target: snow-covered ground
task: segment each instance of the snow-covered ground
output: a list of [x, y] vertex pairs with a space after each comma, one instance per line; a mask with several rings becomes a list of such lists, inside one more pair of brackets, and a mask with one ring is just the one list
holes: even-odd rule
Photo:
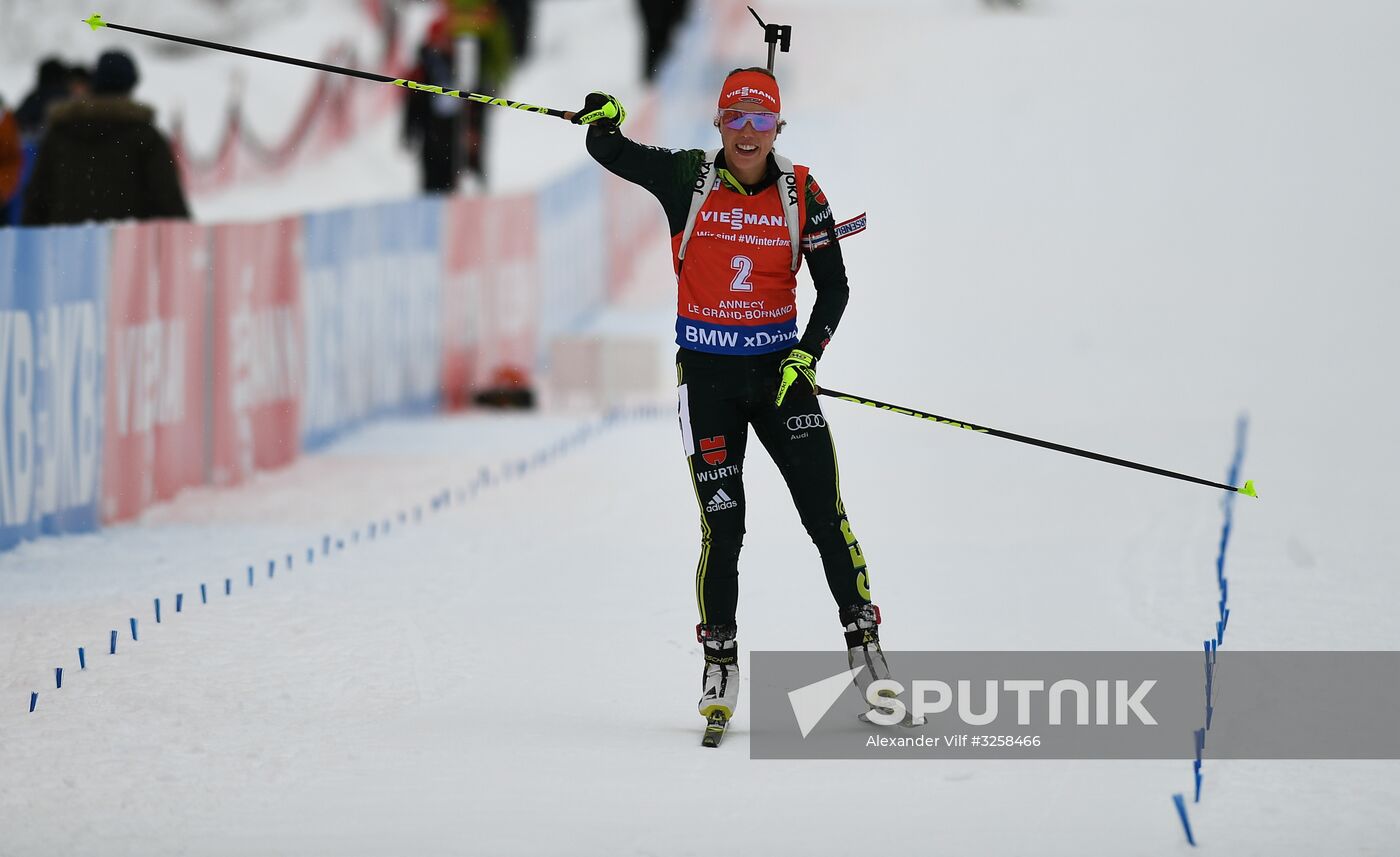
[[[698, 749], [692, 595], [697, 516], [674, 426], [663, 416], [616, 422], [528, 472], [434, 513], [431, 497], [574, 435], [587, 416], [461, 417], [381, 424], [236, 491], [193, 493], [125, 528], [25, 545], [0, 560], [0, 854], [851, 854], [886, 851], [962, 854], [1162, 854], [1188, 851], [1169, 796], [1191, 790], [1187, 762], [751, 762], [745, 708], [719, 752]], [[1386, 390], [1400, 356], [1395, 340], [1400, 123], [1393, 109], [1400, 11], [1383, 2], [1031, 0], [1025, 14], [992, 13], [962, 0], [771, 2], [764, 17], [795, 24], [793, 53], [780, 58], [789, 126], [780, 148], [813, 168], [841, 217], [869, 209], [871, 231], [845, 243], [853, 299], [819, 374], [831, 386], [1217, 479], [1225, 475], [1238, 412], [1252, 419], [1244, 470], [1263, 498], [1238, 502], [1227, 570], [1232, 610], [1227, 646], [1254, 649], [1397, 649], [1400, 545], [1391, 534], [1400, 411]], [[847, 505], [872, 569], [887, 647], [898, 649], [1196, 649], [1215, 621], [1220, 498], [1210, 490], [830, 401]], [[1189, 807], [1201, 852], [1232, 855], [1389, 854], [1399, 836], [1400, 763], [1207, 760], [1202, 802]], [[739, 620], [744, 649], [837, 649], [841, 639], [818, 564], [773, 466], [758, 452], [747, 467], [750, 503]], [[306, 567], [304, 552], [328, 534], [348, 546]], [[658, 340], [670, 329], [663, 296], [651, 308]], [[294, 567], [267, 581], [264, 563], [290, 553]], [[759, 59], [758, 40], [735, 43], [735, 61]], [[368, 542], [367, 523], [388, 517], [392, 531]], [[118, 656], [104, 654], [111, 628], [122, 629]], [[142, 641], [130, 643], [126, 617], [140, 617]], [[659, 256], [643, 274], [667, 282]], [[76, 646], [92, 658], [77, 674]]]

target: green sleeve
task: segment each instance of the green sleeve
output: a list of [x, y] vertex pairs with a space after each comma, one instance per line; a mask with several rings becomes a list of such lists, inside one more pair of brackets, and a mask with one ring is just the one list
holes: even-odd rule
[[666, 214], [670, 235], [683, 232], [690, 208], [694, 184], [706, 155], [702, 150], [671, 150], [639, 144], [623, 136], [617, 128], [605, 129], [595, 126], [590, 127], [587, 136], [587, 147], [590, 154], [598, 163], [620, 178], [644, 188], [660, 202]]

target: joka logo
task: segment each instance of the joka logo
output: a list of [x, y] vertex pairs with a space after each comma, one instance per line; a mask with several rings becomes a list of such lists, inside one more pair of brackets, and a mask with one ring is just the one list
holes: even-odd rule
[[739, 504], [731, 498], [723, 489], [719, 489], [706, 506], [706, 512], [713, 512], [725, 510], [736, 507]]
[[725, 437], [721, 435], [713, 437], [700, 439], [700, 447], [703, 460], [708, 464], [715, 466], [722, 464], [727, 458]]
[[787, 428], [792, 431], [798, 431], [806, 429], [819, 428], [825, 427], [824, 417], [819, 414], [811, 414], [791, 417], [786, 422]]

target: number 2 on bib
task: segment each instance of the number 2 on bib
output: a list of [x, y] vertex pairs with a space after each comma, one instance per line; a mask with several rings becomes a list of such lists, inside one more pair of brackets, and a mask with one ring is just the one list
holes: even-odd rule
[[738, 255], [731, 258], [731, 267], [736, 273], [731, 283], [731, 291], [740, 292], [750, 292], [754, 291], [754, 285], [748, 279], [753, 267], [753, 262], [748, 256]]

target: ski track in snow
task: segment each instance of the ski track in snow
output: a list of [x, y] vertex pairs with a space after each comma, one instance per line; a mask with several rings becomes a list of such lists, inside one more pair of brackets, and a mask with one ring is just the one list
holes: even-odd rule
[[[694, 501], [670, 418], [621, 423], [553, 464], [392, 534], [247, 588], [242, 569], [411, 505], [577, 429], [579, 418], [553, 414], [386, 422], [237, 490], [193, 492], [126, 528], [29, 544], [0, 558], [0, 854], [470, 854], [846, 854], [893, 847], [953, 854], [1168, 854], [1187, 849], [1169, 795], [1192, 788], [1189, 762], [757, 762], [748, 760], [746, 699], [720, 751], [700, 751], [692, 585], [696, 536]], [[1384, 392], [1396, 360], [1393, 244], [1400, 135], [1390, 84], [1400, 73], [1391, 40], [1400, 12], [1382, 3], [1031, 1], [1026, 14], [988, 13], [971, 1], [841, 3], [776, 3], [765, 18], [795, 23], [793, 53], [780, 56], [789, 122], [779, 148], [812, 166], [841, 218], [869, 209], [871, 230], [844, 245], [853, 299], [819, 374], [837, 388], [1205, 476], [1229, 458], [1233, 415], [1251, 413], [1249, 476], [1263, 499], [1237, 502], [1231, 537], [1229, 647], [1240, 649], [1394, 649], [1399, 549], [1389, 530], [1399, 510], [1385, 477], [1400, 468], [1400, 410]], [[842, 490], [870, 564], [888, 649], [1197, 649], [1217, 610], [1218, 498], [1208, 490], [834, 402], [823, 404], [841, 451]], [[1202, 802], [1188, 806], [1201, 853], [1222, 854], [1391, 853], [1400, 778], [1395, 762], [1209, 761]], [[742, 649], [834, 649], [841, 637], [818, 564], [772, 464], [756, 453], [746, 468], [750, 508], [739, 614]], [[185, 591], [187, 612], [153, 625], [150, 598]], [[232, 575], [239, 590], [190, 605], [192, 585]], [[664, 299], [651, 314], [658, 339], [670, 328]], [[142, 642], [128, 642], [125, 617], [142, 617]], [[118, 657], [104, 654], [109, 628], [123, 631]], [[75, 646], [87, 642], [90, 670], [77, 674]], [[735, 65], [756, 60], [748, 43], [735, 46]], [[843, 48], [858, 52], [859, 64], [827, 61]]]

